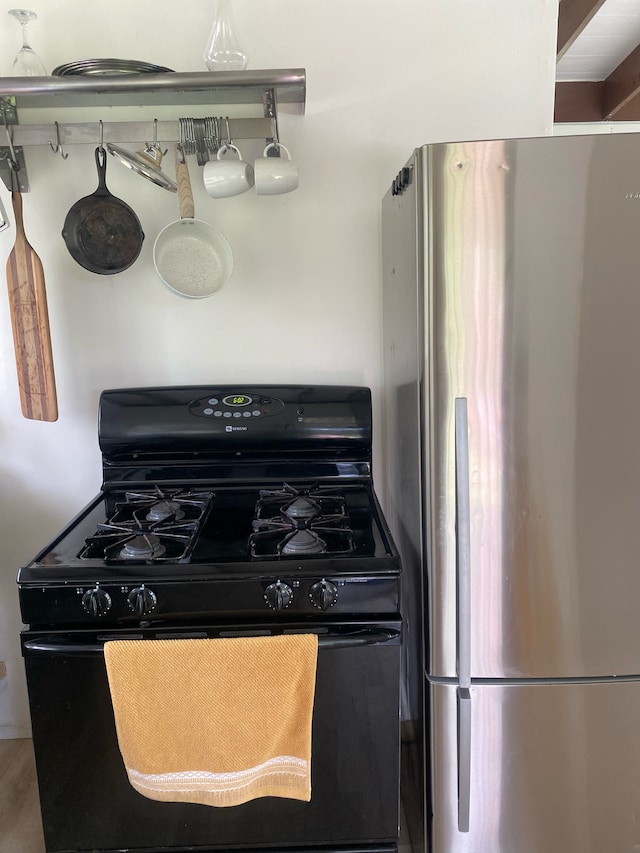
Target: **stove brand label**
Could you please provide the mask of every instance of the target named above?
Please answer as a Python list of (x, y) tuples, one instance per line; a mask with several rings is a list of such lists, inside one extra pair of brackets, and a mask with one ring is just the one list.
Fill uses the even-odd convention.
[(227, 432), (244, 431), (248, 431), (248, 427), (246, 426), (240, 426), (228, 425), (225, 427), (225, 431)]

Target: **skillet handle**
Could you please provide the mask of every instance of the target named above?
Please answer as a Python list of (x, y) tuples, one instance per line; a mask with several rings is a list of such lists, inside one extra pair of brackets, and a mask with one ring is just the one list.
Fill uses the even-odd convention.
[(111, 195), (106, 185), (106, 169), (107, 151), (103, 146), (99, 145), (95, 150), (95, 158), (98, 176), (98, 187), (93, 195), (102, 196), (109, 196)]
[(181, 219), (194, 219), (195, 215), (195, 208), (188, 168), (184, 149), (182, 145), (178, 144), (175, 151), (175, 160), (176, 178), (180, 216)]

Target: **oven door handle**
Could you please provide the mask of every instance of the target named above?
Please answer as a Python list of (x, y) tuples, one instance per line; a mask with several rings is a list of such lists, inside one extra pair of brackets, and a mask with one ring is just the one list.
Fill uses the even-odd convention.
[(363, 629), (350, 633), (331, 635), (318, 635), (318, 642), (319, 650), (332, 649), (349, 648), (359, 646), (381, 645), (382, 644), (400, 642), (400, 631), (395, 629), (372, 628), (370, 629)]
[(81, 643), (66, 641), (61, 641), (35, 640), (28, 640), (23, 643), (23, 649), (31, 653), (44, 653), (56, 656), (81, 655), (92, 655), (103, 654), (104, 650), (104, 643)]
[[(362, 628), (350, 632), (322, 635), (318, 635), (318, 645), (320, 650), (326, 650), (395, 643), (400, 642), (400, 631), (395, 629), (379, 628)], [(92, 643), (80, 643), (72, 641), (41, 639), (32, 639), (24, 641), (23, 647), (30, 653), (44, 653), (55, 656), (78, 655), (99, 655), (104, 653), (104, 642)], [(144, 641), (143, 637), (122, 637), (134, 641)], [(171, 639), (179, 639), (179, 635), (173, 634)], [(295, 633), (316, 633), (311, 631), (307, 632), (300, 631)], [(248, 632), (245, 636), (256, 636)], [(114, 636), (113, 640), (122, 639)], [(284, 630), (284, 634), (292, 633)]]

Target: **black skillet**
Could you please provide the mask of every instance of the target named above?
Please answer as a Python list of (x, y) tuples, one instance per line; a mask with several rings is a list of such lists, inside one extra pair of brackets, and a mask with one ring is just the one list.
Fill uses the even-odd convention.
[(125, 202), (111, 194), (107, 188), (105, 179), (107, 154), (105, 147), (99, 146), (95, 151), (99, 183), (96, 192), (77, 201), (70, 209), (65, 220), (62, 235), (69, 252), (76, 262), (91, 272), (106, 275), (119, 273), (131, 266), (140, 254), (144, 237), (140, 222), (136, 214)]

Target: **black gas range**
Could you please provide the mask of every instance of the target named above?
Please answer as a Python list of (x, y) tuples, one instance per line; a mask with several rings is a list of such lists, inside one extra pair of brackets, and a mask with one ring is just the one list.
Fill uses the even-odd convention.
[[(367, 387), (246, 385), (116, 389), (101, 393), (97, 434), (104, 462), (101, 493), (18, 573), (19, 598), (25, 629), (22, 634), (47, 853), (74, 851), (201, 851), (242, 850), (395, 851), (398, 837), (399, 759), (398, 724), (401, 628), (399, 609), (400, 561), (373, 489), (371, 395)], [(267, 798), (230, 809), (148, 801), (129, 786), (120, 762), (102, 655), (104, 643), (112, 639), (209, 638), (310, 631), (319, 635), (318, 679), (314, 715), (313, 796), (310, 804)], [(87, 764), (83, 744), (87, 737), (101, 745), (97, 765)], [(81, 817), (70, 827), (64, 816), (70, 808)]]
[(352, 614), (397, 611), (399, 560), (373, 490), (371, 472), (371, 425), (370, 392), (361, 388), (289, 388), (192, 388), (128, 389), (103, 392), (100, 403), (99, 440), (103, 455), (104, 489), (67, 528), (18, 575), (23, 621), (28, 624), (132, 623), (142, 616), (164, 619), (211, 616)]

